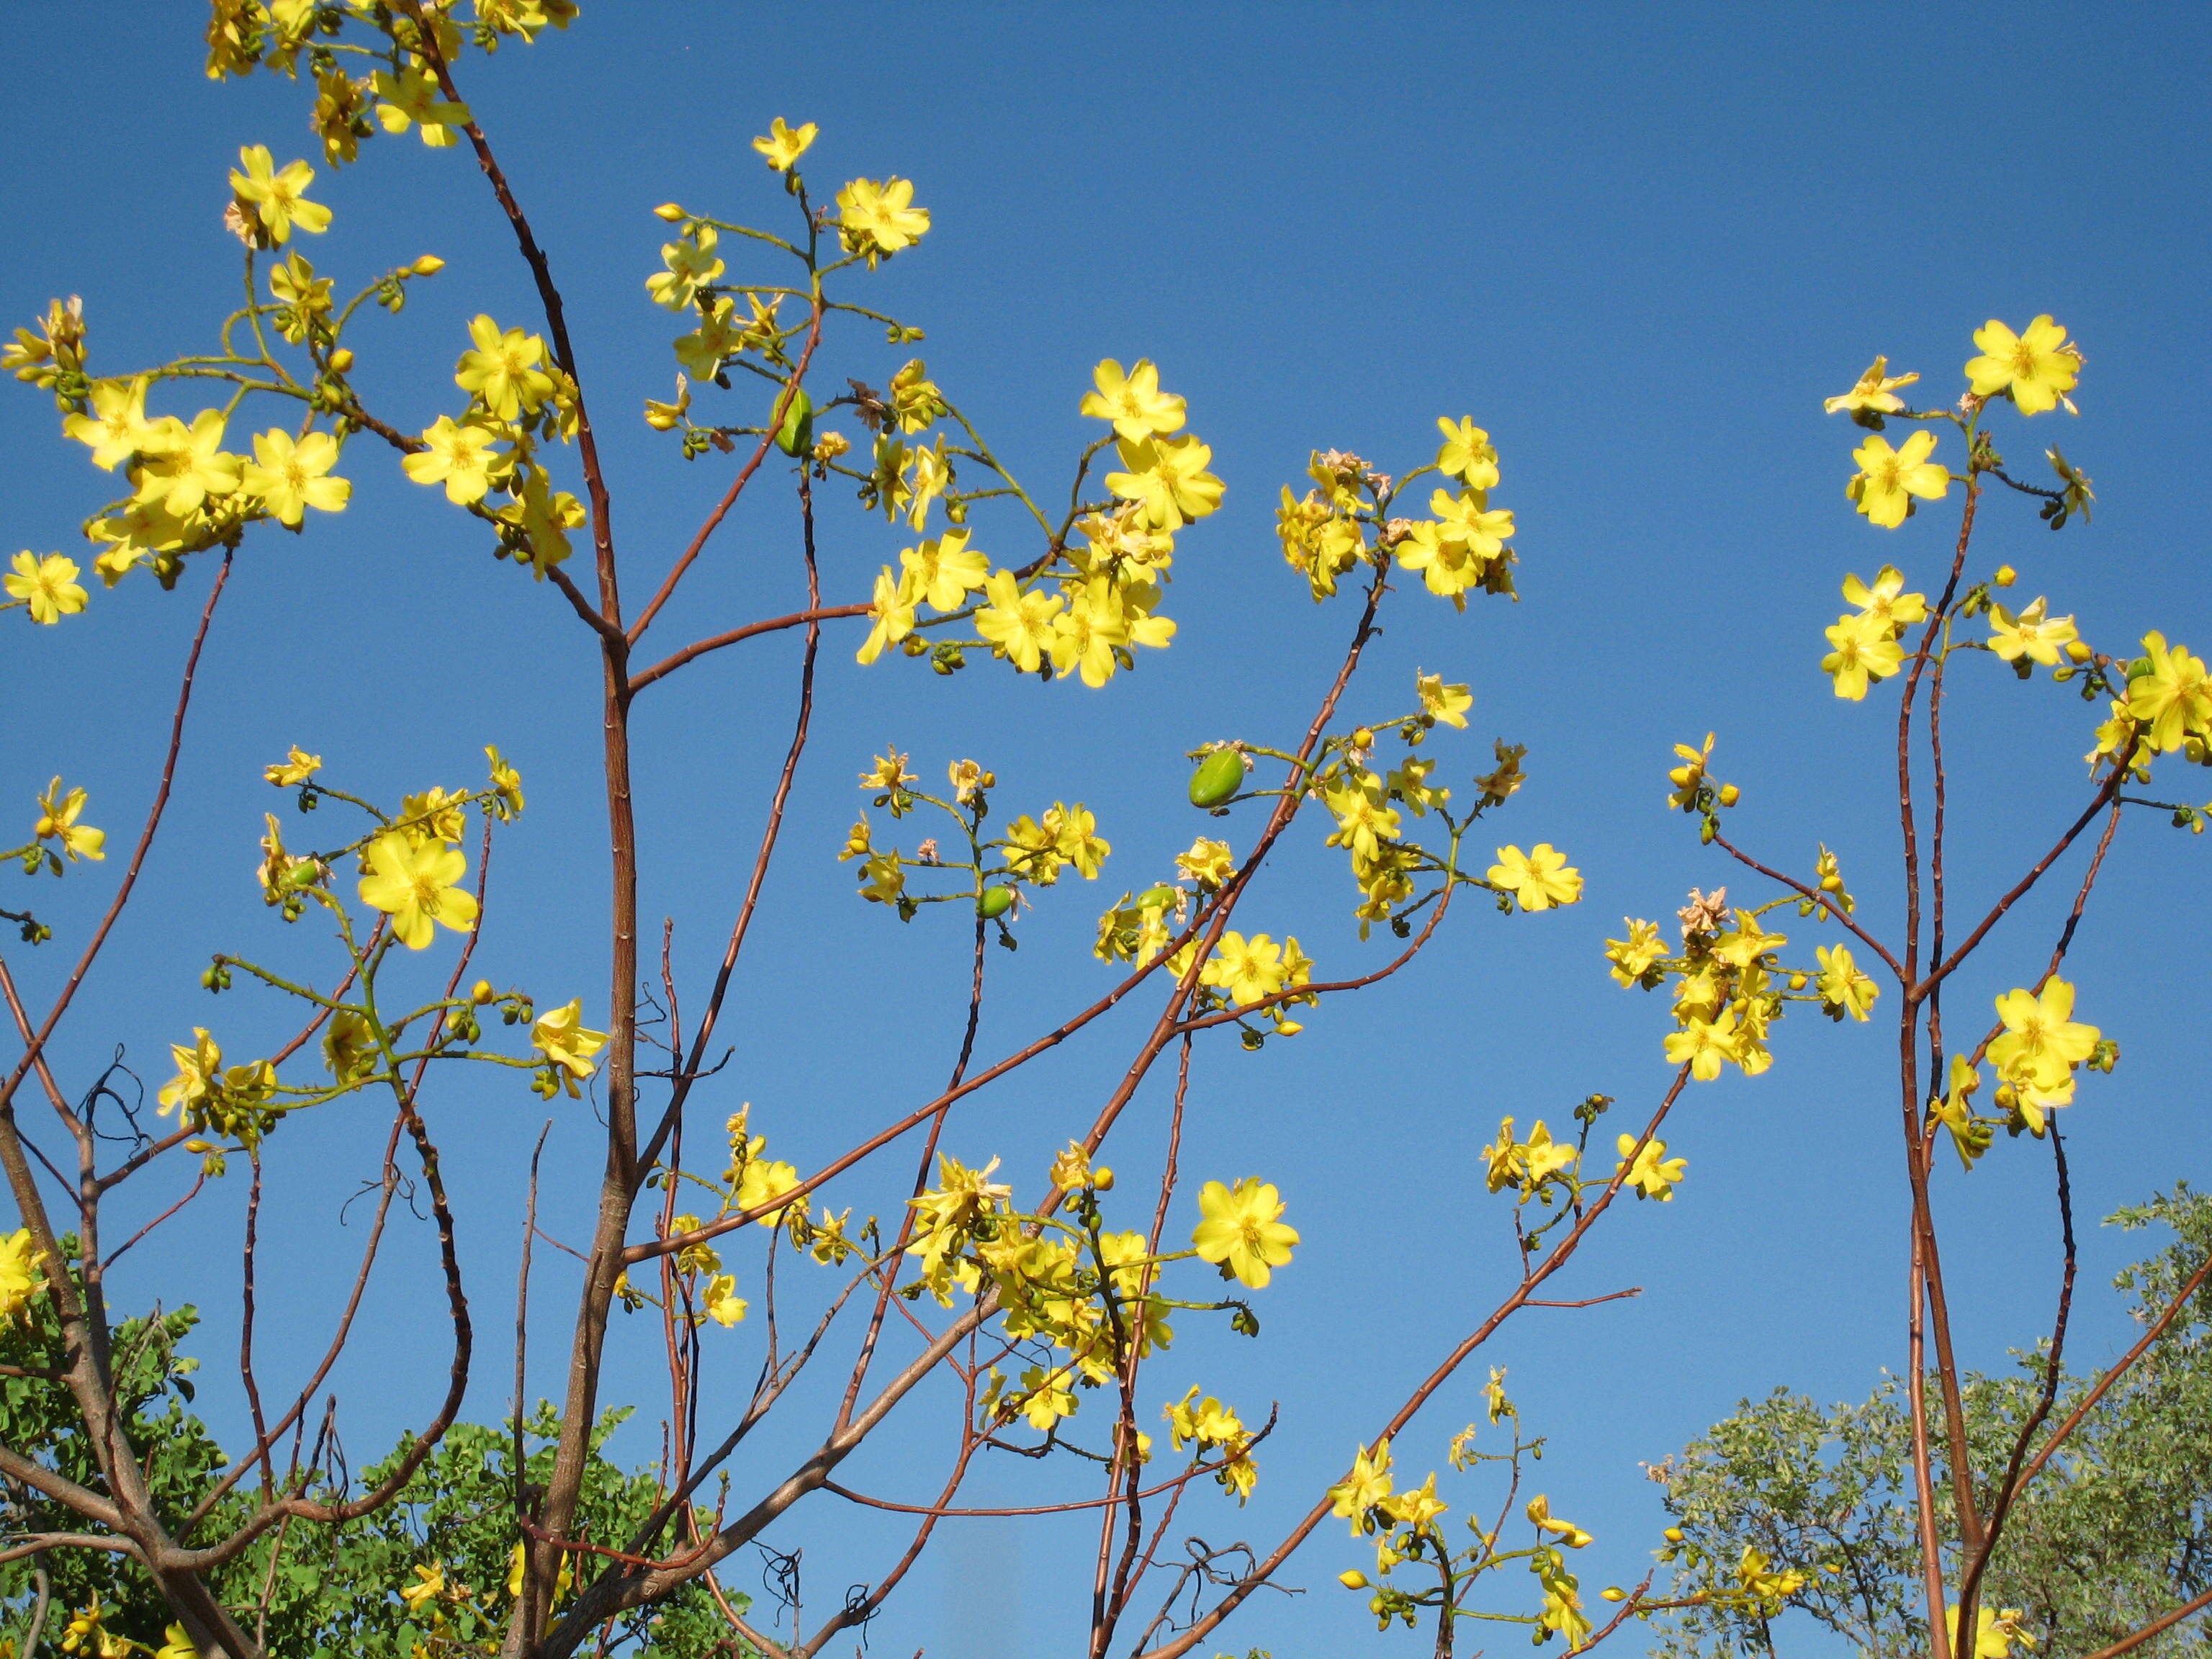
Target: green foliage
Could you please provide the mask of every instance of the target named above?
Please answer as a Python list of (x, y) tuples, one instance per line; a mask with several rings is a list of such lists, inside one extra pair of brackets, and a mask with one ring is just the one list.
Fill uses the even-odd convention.
[[(514, 1443), (509, 1425), (455, 1425), (389, 1505), (358, 1521), (331, 1526), (292, 1519), (210, 1576), (212, 1589), (271, 1651), (295, 1659), (401, 1659), (495, 1648), (511, 1602), (507, 1578), (516, 1542)], [(190, 1407), (195, 1361), (177, 1351), (198, 1321), (194, 1308), (124, 1322), (118, 1326), (113, 1363), (131, 1438), (164, 1521), (188, 1541), (228, 1534), (260, 1503), (257, 1474), (217, 1503), (196, 1530), (184, 1525), (228, 1461)], [(101, 1601), (106, 1631), (156, 1647), (173, 1617), (143, 1571), (126, 1555), (73, 1548), (0, 1565), (0, 1629), (19, 1638), (31, 1619), (43, 1570), (52, 1602), (41, 1649), (49, 1651), (72, 1610)], [(105, 1491), (68, 1389), (41, 1376), (0, 1378), (0, 1441), (94, 1491)], [(702, 1580), (657, 1606), (624, 1615), (603, 1650), (644, 1659), (691, 1659), (744, 1652)], [(605, 1441), (630, 1413), (611, 1409), (599, 1419), (583, 1485), (576, 1534), (606, 1548), (628, 1549), (665, 1491), (655, 1471), (627, 1472), (603, 1454)], [(49, 1298), (40, 1297), (27, 1326), (0, 1328), (0, 1362), (30, 1370), (50, 1365), (60, 1346)], [(0, 1482), (0, 1524), (10, 1536), (46, 1530), (82, 1532), (82, 1522), (35, 1492)], [(551, 1405), (541, 1401), (526, 1424), (522, 1490), (526, 1498), (543, 1489), (551, 1473), (557, 1422)], [(355, 1492), (381, 1481), (413, 1443), (410, 1437), (351, 1485)], [(421, 1568), (438, 1573), (442, 1585), (411, 1607), (400, 1592), (426, 1584)], [(318, 1474), (312, 1490), (327, 1501), (340, 1496), (339, 1482)], [(588, 1582), (604, 1562), (586, 1556), (579, 1571)], [(732, 1607), (743, 1611), (749, 1598), (726, 1591)]]
[[(2045, 1659), (2094, 1652), (2212, 1586), (2212, 1285), (2206, 1287), (2081, 1425), (2015, 1505), (1994, 1556), (1980, 1599), (1984, 1607), (2021, 1609)], [(1785, 1389), (1741, 1408), (1657, 1469), (1683, 1540), (1674, 1550), (1674, 1595), (1689, 1595), (1732, 1570), (1746, 1546), (1810, 1574), (1793, 1604), (1866, 1655), (1898, 1659), (1925, 1651), (1924, 1606), (1913, 1518), (1910, 1426), (1901, 1379), (1887, 1377), (1865, 1402), (1826, 1409)], [(2119, 1273), (2115, 1287), (2134, 1295), (2133, 1318), (2148, 1325), (2212, 1250), (2212, 1197), (2179, 1183), (2173, 1192), (2114, 1215), (2109, 1223), (2130, 1230), (2162, 1223), (2177, 1234), (2166, 1249)], [(1962, 1387), (1974, 1466), (1993, 1486), (2043, 1389), (2046, 1347), (2040, 1344), (2003, 1375), (1969, 1375)], [(1723, 1608), (1682, 1609), (1662, 1625), (1655, 1650), (1673, 1659), (1707, 1659), (1773, 1649), (1763, 1623)], [(2136, 1650), (2165, 1659), (2212, 1655), (2212, 1635), (2191, 1620)], [(2068, 1375), (2036, 1445), (2081, 1401), (2095, 1377)], [(1945, 1537), (1957, 1536), (1939, 1441), (1937, 1501)], [(1954, 1595), (1963, 1566), (1954, 1551), (1946, 1564)]]

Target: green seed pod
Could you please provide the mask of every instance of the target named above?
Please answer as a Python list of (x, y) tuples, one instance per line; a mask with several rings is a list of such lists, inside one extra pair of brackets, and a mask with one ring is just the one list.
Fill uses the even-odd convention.
[(811, 398), (804, 389), (793, 389), (775, 439), (778, 447), (787, 456), (798, 457), (811, 450), (813, 440), (812, 432), (813, 404)]
[(1193, 805), (1209, 809), (1221, 805), (1237, 792), (1245, 776), (1243, 756), (1232, 747), (1213, 750), (1200, 762), (1190, 779), (1188, 794)]
[(995, 920), (1004, 915), (1012, 908), (1015, 896), (1012, 886), (995, 884), (985, 887), (977, 904), (977, 914), (986, 921)]

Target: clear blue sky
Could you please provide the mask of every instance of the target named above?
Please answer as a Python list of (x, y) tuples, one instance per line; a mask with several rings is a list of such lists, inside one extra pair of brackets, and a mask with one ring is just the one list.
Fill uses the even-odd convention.
[[(1816, 670), (1838, 582), (1888, 560), (1935, 581), (1954, 520), (1947, 508), (1892, 535), (1857, 520), (1842, 497), (1855, 433), (1821, 399), (1881, 350), (1947, 399), (1984, 318), (2055, 313), (2084, 344), (2080, 421), (1996, 419), (2021, 459), (2056, 438), (2096, 478), (2095, 524), (2052, 538), (2024, 509), (1990, 525), (1977, 559), (2047, 593), (2108, 650), (2159, 626), (2199, 649), (2212, 631), (2203, 466), (2212, 21), (2200, 8), (1851, 6), (731, 9), (625, 2), (473, 70), (467, 89), (552, 252), (635, 563), (656, 570), (696, 522), (726, 469), (685, 468), (634, 411), (672, 377), (675, 331), (645, 301), (667, 199), (773, 224), (783, 200), (745, 141), (775, 115), (819, 122), (817, 180), (896, 173), (915, 180), (934, 228), (861, 296), (928, 329), (935, 376), (1028, 477), (1054, 483), (1090, 432), (1073, 407), (1094, 362), (1150, 356), (1230, 483), (1224, 509), (1183, 539), (1172, 650), (1102, 694), (886, 664), (863, 673), (837, 635), (776, 896), (763, 913), (705, 1115), (740, 1102), (800, 1165), (905, 1109), (949, 1062), (961, 944), (942, 926), (900, 930), (830, 858), (857, 802), (854, 775), (887, 738), (925, 774), (974, 753), (996, 768), (1003, 811), (1087, 799), (1116, 846), (1106, 881), (1060, 891), (997, 975), (981, 1048), (999, 1053), (1106, 981), (1086, 945), (1097, 911), (1198, 829), (1180, 752), (1231, 735), (1279, 742), (1311, 703), (1349, 615), (1316, 611), (1271, 527), (1277, 484), (1298, 479), (1309, 448), (1343, 446), (1399, 472), (1427, 459), (1437, 415), (1473, 415), (1499, 444), (1524, 560), (1519, 606), (1406, 597), (1376, 654), (1377, 708), (1419, 665), (1475, 687), (1474, 726), (1440, 750), (1462, 784), (1495, 733), (1530, 744), (1534, 784), (1498, 821), (1498, 839), (1566, 848), (1589, 879), (1579, 908), (1506, 923), (1470, 912), (1390, 988), (1323, 1010), (1305, 1036), (1248, 1057), (1225, 1042), (1203, 1054), (1185, 1157), (1192, 1178), (1261, 1170), (1281, 1183), (1306, 1244), (1266, 1299), (1258, 1347), (1195, 1328), (1156, 1370), (1155, 1389), (1202, 1382), (1282, 1430), (1243, 1514), (1195, 1523), (1264, 1547), (1389, 1409), (1405, 1381), (1501, 1293), (1512, 1271), (1503, 1202), (1483, 1194), (1475, 1153), (1502, 1114), (1562, 1116), (1593, 1090), (1649, 1103), (1666, 1077), (1663, 1009), (1605, 978), (1597, 951), (1624, 914), (1660, 915), (1728, 874), (1661, 805), (1669, 744), (1719, 731), (1739, 831), (1770, 857), (1808, 868), (1824, 839), (1869, 893), (1893, 867), (1888, 696), (1853, 707)], [(538, 992), (605, 1008), (595, 659), (550, 590), (488, 558), (480, 530), (363, 445), (353, 510), (295, 542), (252, 537), (210, 647), (200, 713), (151, 890), (102, 967), (62, 1057), (80, 1084), (118, 1043), (157, 1083), (167, 1045), (207, 1019), (250, 1050), (276, 1028), (248, 994), (210, 1004), (193, 980), (216, 949), (310, 959), (253, 902), (259, 767), (296, 741), (383, 794), (476, 775), (478, 744), (499, 742), (524, 767), (532, 810), (501, 852), (483, 963)], [(1591, 1527), (1585, 1585), (1634, 1581), (1662, 1521), (1639, 1461), (1776, 1385), (1861, 1397), (1902, 1358), (1902, 1232), (1887, 1028), (1798, 1015), (1766, 1077), (1701, 1087), (1674, 1121), (1692, 1170), (1678, 1200), (1622, 1206), (1570, 1282), (1642, 1298), (1513, 1326), (1489, 1358), (1511, 1367), (1555, 1508)], [(311, 154), (299, 88), (200, 75), (199, 8), (9, 9), (0, 41), (27, 68), (0, 113), (0, 317), (11, 325), (81, 292), (96, 368), (115, 371), (198, 346), (234, 301), (222, 173), (242, 142)], [(2124, 1045), (2068, 1116), (2082, 1216), (2212, 1173), (2204, 1103), (2206, 846), (2143, 821), (2124, 837), (2075, 953), (2083, 1012)], [(413, 427), (458, 404), (447, 377), (467, 319), (532, 323), (527, 285), (466, 152), (368, 148), (315, 193), (338, 212), (310, 256), (343, 278), (434, 250), (451, 262), (398, 318), (361, 331), (371, 405)], [(757, 835), (768, 769), (782, 752), (796, 645), (726, 653), (641, 704), (647, 914), (680, 915), (677, 955), (697, 984)], [(92, 787), (100, 823), (136, 820), (204, 566), (185, 594), (137, 581), (35, 636), (18, 618), (4, 670), (17, 711), (1, 786), (27, 800), (56, 770)], [(2090, 720), (2049, 683), (1967, 674), (1954, 730), (1961, 895), (1991, 894), (2071, 812)], [(875, 1635), (973, 1659), (1065, 1647), (1087, 1595), (1089, 1525), (980, 1528), (917, 1577)], [(1978, 1364), (2046, 1320), (2055, 1281), (2046, 1161), (2005, 1143), (1968, 1182), (1946, 1171), (1961, 1337)], [(503, 1079), (451, 1081), (436, 1118), (464, 1193), (471, 1281), (488, 1347), (471, 1409), (502, 1410), (520, 1175), (544, 1113)], [(286, 1281), (264, 1289), (265, 1346), (319, 1344), (337, 1267), (359, 1233), (335, 1206), (371, 1164), (365, 1115), (287, 1127), (276, 1141), (270, 1224)], [(410, 1228), (341, 1388), (357, 1466), (428, 1408), (444, 1339), (424, 1297), (431, 1243)], [(56, 438), (52, 405), (29, 389), (0, 400), (0, 544), (69, 548), (105, 481)], [(1082, 1043), (957, 1120), (949, 1145), (1027, 1171), (1118, 1065), (1111, 1040)], [(789, 605), (797, 592), (781, 504), (749, 512), (660, 629), (671, 642)], [(1360, 1558), (1334, 1524), (1226, 1637), (1282, 1655), (1371, 1641), (1330, 1578)], [(1247, 919), (1299, 933), (1327, 972), (1376, 960), (1346, 921), (1340, 856), (1295, 836)], [(825, 1502), (777, 1540), (805, 1545), (810, 1583), (833, 1596), (882, 1570), (889, 1534)], [(125, 1298), (179, 1293), (234, 1234), (240, 1194), (227, 1192), (125, 1274)], [(554, 1231), (580, 1239), (598, 1161), (579, 1109), (556, 1128), (545, 1202)], [(841, 502), (825, 516), (833, 597), (860, 598), (901, 539)], [(901, 1498), (921, 1493), (939, 1430), (869, 1456), (854, 1478)], [(1400, 1449), (1410, 1465), (1476, 1412), (1477, 1365)], [(2049, 948), (2047, 906), (1970, 988), (2009, 985)], [(831, 370), (881, 382), (905, 355), (856, 333)], [(651, 1388), (653, 1339), (629, 1332), (611, 1397)], [(214, 1376), (234, 1337), (234, 1292), (222, 1287), (201, 1349)], [(41, 895), (65, 941), (105, 875)], [(2142, 1245), (2090, 1229), (2094, 1286)], [(992, 1470), (970, 1491), (1006, 1503), (1036, 1491), (1026, 1470)], [(2120, 1328), (2108, 1295), (2088, 1297), (2085, 1353)], [(738, 1467), (741, 1492), (804, 1437), (796, 1429)], [(1158, 1139), (1162, 1103), (1131, 1123), (1133, 1162)], [(728, 1339), (738, 1391), (755, 1356), (752, 1328)], [(556, 1386), (558, 1328), (542, 1337), (535, 1383)]]

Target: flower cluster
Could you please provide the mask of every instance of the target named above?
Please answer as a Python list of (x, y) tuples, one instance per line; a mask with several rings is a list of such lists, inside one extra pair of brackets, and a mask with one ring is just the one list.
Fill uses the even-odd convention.
[[(1278, 532), (1286, 562), (1306, 578), (1316, 603), (1335, 593), (1338, 579), (1358, 563), (1382, 566), (1394, 559), (1399, 568), (1420, 575), (1425, 586), (1463, 611), (1470, 590), (1510, 596), (1516, 553), (1505, 544), (1514, 533), (1513, 514), (1490, 507), (1489, 494), (1499, 481), (1498, 457), (1487, 432), (1467, 419), (1438, 418), (1443, 441), (1432, 464), (1396, 482), (1344, 451), (1315, 452), (1308, 469), (1316, 486), (1299, 498), (1285, 487), (1278, 513)], [(1429, 520), (1391, 516), (1395, 495), (1415, 478), (1433, 471), (1459, 486), (1431, 491)]]
[[(587, 515), (575, 495), (556, 489), (538, 452), (544, 440), (569, 441), (576, 430), (579, 406), (574, 382), (553, 362), (543, 337), (514, 328), (502, 330), (491, 316), (480, 314), (469, 325), (472, 347), (457, 361), (454, 383), (471, 396), (469, 407), (459, 419), (443, 415), (420, 434), (419, 447), (402, 462), (409, 478), (425, 486), (442, 486), (447, 499), (492, 523), (499, 537), (495, 554), (529, 568), (537, 580), (571, 556), (568, 532), (582, 526)], [(495, 507), (486, 503), (495, 489), (507, 499)]]

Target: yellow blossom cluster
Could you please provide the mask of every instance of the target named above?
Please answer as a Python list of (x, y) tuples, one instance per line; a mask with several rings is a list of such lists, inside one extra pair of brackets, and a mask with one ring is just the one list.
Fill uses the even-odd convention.
[[(1449, 599), (1462, 611), (1470, 590), (1511, 596), (1515, 552), (1505, 545), (1515, 532), (1511, 511), (1491, 507), (1488, 495), (1499, 479), (1498, 456), (1487, 432), (1469, 420), (1437, 419), (1443, 441), (1431, 465), (1395, 482), (1353, 454), (1340, 451), (1314, 452), (1308, 471), (1315, 485), (1301, 498), (1285, 486), (1278, 512), (1278, 532), (1286, 562), (1306, 578), (1316, 603), (1334, 594), (1339, 578), (1360, 563), (1389, 563), (1420, 576), (1429, 592)], [(1392, 516), (1391, 508), (1399, 489), (1431, 471), (1458, 486), (1432, 490), (1428, 520)]]
[[(1672, 981), (1675, 1030), (1664, 1040), (1668, 1061), (1687, 1066), (1698, 1081), (1717, 1079), (1725, 1065), (1735, 1065), (1747, 1076), (1763, 1073), (1773, 1062), (1766, 1043), (1770, 1027), (1790, 1001), (1816, 1001), (1832, 1018), (1866, 1020), (1880, 990), (1844, 943), (1816, 947), (1814, 969), (1784, 967), (1778, 956), (1788, 936), (1766, 931), (1763, 918), (1788, 900), (1778, 900), (1753, 909), (1728, 908), (1724, 888), (1708, 894), (1694, 890), (1680, 914), (1680, 948), (1670, 948), (1657, 922), (1627, 918), (1627, 938), (1606, 940), (1605, 955), (1616, 983), (1653, 990)], [(1826, 917), (1849, 914), (1852, 907), (1832, 855), (1824, 847), (1820, 856), (1819, 903), (1800, 902), (1801, 914)], [(1711, 748), (1677, 747), (1699, 769)], [(1631, 1178), (1652, 1196), (1666, 1196), (1633, 1173)]]
[[(1589, 1637), (1594, 1626), (1582, 1603), (1579, 1577), (1569, 1566), (1569, 1552), (1587, 1548), (1594, 1534), (1552, 1511), (1547, 1494), (1518, 1500), (1526, 1464), (1541, 1454), (1541, 1442), (1522, 1438), (1516, 1410), (1504, 1394), (1504, 1371), (1493, 1369), (1486, 1393), (1492, 1426), (1510, 1421), (1510, 1448), (1494, 1453), (1474, 1449), (1479, 1427), (1471, 1425), (1453, 1439), (1449, 1460), (1455, 1469), (1496, 1464), (1506, 1486), (1503, 1503), (1495, 1515), (1470, 1514), (1466, 1523), (1472, 1542), (1455, 1548), (1439, 1522), (1451, 1507), (1437, 1494), (1437, 1474), (1432, 1470), (1418, 1487), (1399, 1486), (1389, 1437), (1357, 1449), (1350, 1472), (1328, 1492), (1334, 1516), (1348, 1521), (1353, 1538), (1371, 1537), (1376, 1555), (1374, 1571), (1351, 1569), (1337, 1576), (1346, 1589), (1371, 1592), (1367, 1605), (1382, 1631), (1399, 1622), (1412, 1629), (1425, 1616), (1437, 1620), (1440, 1645), (1449, 1645), (1457, 1620), (1525, 1625), (1537, 1645), (1563, 1636), (1571, 1650)], [(1507, 1613), (1476, 1604), (1492, 1574), (1517, 1564), (1535, 1579), (1534, 1610)], [(1516, 1546), (1505, 1537), (1516, 1504), (1528, 1542)], [(1424, 1589), (1404, 1590), (1393, 1577), (1402, 1569)]]
[[(544, 440), (568, 441), (575, 434), (579, 407), (574, 383), (554, 361), (543, 337), (516, 328), (503, 329), (488, 314), (478, 314), (469, 325), (471, 347), (459, 358), (453, 380), (471, 399), (459, 419), (442, 415), (419, 435), (419, 446), (402, 461), (408, 477), (424, 486), (441, 486), (448, 501), (490, 522), (499, 535), (495, 554), (529, 568), (538, 580), (571, 556), (569, 532), (586, 523), (586, 511), (575, 495), (556, 489), (538, 451)], [(497, 506), (489, 504), (495, 490), (507, 498)]]

